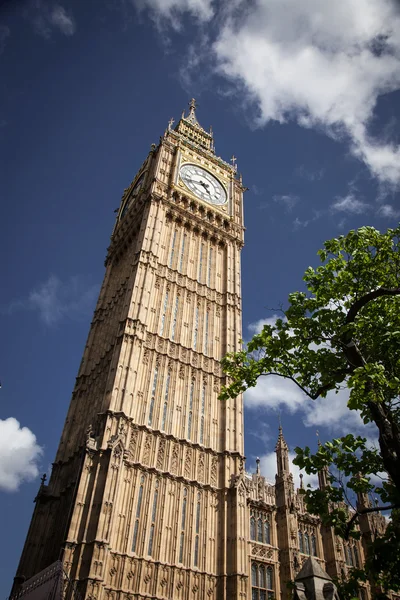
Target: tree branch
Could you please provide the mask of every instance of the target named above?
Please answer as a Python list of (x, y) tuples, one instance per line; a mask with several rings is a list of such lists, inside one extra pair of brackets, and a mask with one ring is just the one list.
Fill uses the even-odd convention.
[(343, 376), (351, 374), (351, 369), (340, 369), (342, 370), (335, 371), (332, 375), (332, 381), (329, 383), (319, 387), (316, 392), (312, 394), (298, 382), (294, 376), (287, 374), (280, 373), (271, 371), (269, 372), (261, 373), (260, 376), (264, 376), (273, 375), (287, 379), (293, 381), (310, 399), (315, 400), (319, 397), (322, 393), (331, 389), (334, 382), (334, 376), (337, 375), (343, 375)]
[(393, 509), (400, 508), (400, 504), (391, 504), (393, 505), (383, 506), (370, 507), (358, 510), (352, 517), (347, 524), (344, 533), (344, 539), (348, 540), (349, 535), (352, 525), (358, 518), (364, 514), (381, 511), (391, 510)]
[(387, 296), (393, 296), (400, 295), (400, 288), (384, 288), (382, 287), (375, 290), (364, 295), (351, 306), (346, 316), (346, 324), (353, 323), (357, 315), (362, 308), (371, 301), (380, 297)]

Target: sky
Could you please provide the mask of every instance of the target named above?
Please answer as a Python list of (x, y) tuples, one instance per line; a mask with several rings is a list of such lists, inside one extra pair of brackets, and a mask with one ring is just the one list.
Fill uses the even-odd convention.
[[(43, 473), (50, 473), (104, 270), (104, 259), (122, 192), (131, 182), (153, 143), (157, 143), (171, 117), (178, 119), (192, 96), (198, 101), (197, 117), (204, 128), (213, 127), (217, 155), (227, 160), (234, 154), (245, 185), (245, 245), (242, 264), (243, 334), (247, 340), (286, 305), (288, 294), (302, 287), (302, 275), (309, 265), (318, 266), (317, 251), (324, 241), (366, 224), (382, 230), (398, 225), (400, 217), (400, 4), (394, 0), (338, 0), (328, 3), (317, 0), (65, 0), (0, 0), (0, 203), (2, 284), (0, 290), (0, 511), (7, 547), (3, 546), (0, 564), (0, 599), (8, 596), (33, 509), (33, 502)], [(245, 450), (248, 471), (254, 470), (256, 457), (260, 455), (263, 474), (273, 481), (275, 470), (274, 452), (279, 414), (291, 452), (296, 445), (316, 445), (318, 432), (322, 440), (345, 433), (364, 431), (357, 413), (347, 413), (345, 391), (312, 404), (291, 384), (269, 378), (245, 394)]]

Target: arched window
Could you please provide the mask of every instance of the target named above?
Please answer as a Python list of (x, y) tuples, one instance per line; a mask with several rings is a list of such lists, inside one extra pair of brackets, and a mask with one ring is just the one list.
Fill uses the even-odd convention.
[(201, 499), (201, 495), (202, 494), (198, 493), (197, 498), (196, 518), (195, 527), (195, 539), (194, 562), (194, 566), (198, 566), (199, 543), (199, 537), (200, 521)]
[(209, 251), (208, 271), (207, 281), (207, 285), (210, 286), (211, 282), (212, 264), (213, 250), (211, 247)]
[(314, 532), (311, 536), (311, 546), (312, 554), (313, 556), (317, 556), (316, 539), (316, 535), (315, 537)]
[(180, 254), (179, 268), (179, 272), (182, 272), (183, 263), (185, 251), (185, 243), (187, 235), (185, 232), (182, 239), (181, 253)]
[(300, 529), (298, 533), (299, 547), (299, 551), (302, 553), (304, 553), (304, 545), (303, 534), (301, 530)]
[(263, 565), (259, 565), (259, 586), (260, 588), (264, 588), (266, 587), (266, 583), (265, 566)]
[(346, 560), (346, 564), (349, 566), (353, 566), (353, 559), (351, 547), (348, 544), (345, 548)]
[(266, 585), (267, 589), (272, 591), (273, 589), (273, 571), (272, 567), (268, 567), (267, 570), (267, 578)]
[(193, 415), (193, 406), (194, 386), (194, 380), (192, 379), (191, 383), (189, 401), (188, 425), (188, 431), (187, 436), (190, 441), (191, 438), (192, 419)]
[(197, 346), (197, 341), (199, 325), (199, 309), (200, 308), (196, 307), (195, 312), (194, 326), (193, 335), (193, 349), (196, 350)]
[(252, 516), (250, 520), (250, 536), (251, 540), (256, 541), (256, 524), (254, 516)]
[(159, 483), (160, 482), (156, 481), (154, 494), (153, 498), (153, 502), (151, 520), (150, 532), (148, 549), (148, 553), (150, 556), (152, 555), (153, 545), (155, 526), (157, 506), (158, 496), (158, 491)]
[(179, 562), (182, 563), (183, 561), (184, 537), (185, 533), (186, 520), (187, 498), (187, 489), (185, 488), (184, 487), (183, 494), (182, 508), (181, 525), (180, 547), (179, 554)]
[(353, 548), (354, 560), (354, 565), (358, 568), (360, 567), (360, 563), (358, 549), (357, 545), (355, 544)]
[(268, 520), (265, 520), (264, 525), (264, 543), (269, 544), (271, 543), (270, 538), (270, 524)]
[(273, 568), (269, 565), (252, 562), (251, 573), (252, 571), (252, 600), (270, 600), (274, 597), (273, 580)]
[(162, 418), (161, 429), (164, 430), (166, 421), (168, 406), (169, 393), (170, 377), (170, 372), (168, 372), (166, 381), (166, 385), (164, 399), (163, 413)]
[(261, 517), (260, 517), (257, 522), (257, 541), (259, 542), (263, 542), (263, 523)]
[(154, 372), (154, 376), (151, 395), (150, 407), (149, 412), (148, 425), (150, 426), (152, 425), (153, 413), (154, 411), (155, 397), (157, 385), (158, 372), (158, 368), (156, 367)]
[(206, 387), (204, 382), (202, 388), (201, 409), (200, 430), (200, 444), (203, 444), (204, 440), (204, 422), (205, 416), (204, 418), (205, 410), (205, 405)]
[(179, 297), (177, 296), (175, 301), (175, 305), (174, 309), (172, 327), (171, 336), (171, 340), (174, 340), (175, 338), (175, 333), (176, 329), (177, 319), (179, 304)]
[(209, 311), (207, 310), (205, 317), (204, 337), (204, 342), (203, 351), (206, 356), (208, 353), (209, 332)]
[(304, 535), (304, 553), (310, 555), (310, 547), (309, 534), (306, 532)]
[(159, 335), (162, 336), (163, 334), (165, 323), (166, 314), (168, 302), (168, 292), (166, 292), (161, 319), (161, 321)]
[(257, 569), (257, 565), (256, 563), (252, 563), (252, 585), (254, 586), (258, 586), (258, 579), (257, 574), (258, 576)]
[(202, 274), (203, 256), (204, 244), (202, 243), (200, 247), (199, 264), (198, 280), (201, 284), (202, 280)]
[(135, 552), (137, 543), (139, 524), (143, 494), (143, 486), (145, 478), (141, 476), (136, 508), (136, 516), (135, 520), (133, 537), (132, 546), (132, 552)]
[(171, 251), (170, 254), (169, 266), (171, 269), (173, 262), (174, 251), (176, 239), (177, 234), (177, 230), (175, 228), (172, 241)]

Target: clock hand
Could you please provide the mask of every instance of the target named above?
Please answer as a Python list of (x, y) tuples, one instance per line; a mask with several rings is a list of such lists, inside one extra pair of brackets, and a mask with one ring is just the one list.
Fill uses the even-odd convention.
[(211, 196), (210, 192), (209, 187), (206, 183), (205, 185), (204, 182), (200, 182), (200, 183), (205, 189), (208, 194), (209, 195)]

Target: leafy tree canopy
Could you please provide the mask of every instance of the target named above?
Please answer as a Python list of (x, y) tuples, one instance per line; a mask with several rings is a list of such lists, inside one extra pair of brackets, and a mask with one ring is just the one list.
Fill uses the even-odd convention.
[[(309, 511), (320, 515), (325, 523), (333, 525), (341, 536), (356, 535), (357, 512), (352, 518), (339, 502), (345, 500), (348, 490), (360, 494), (374, 493), (385, 506), (400, 507), (400, 242), (400, 227), (382, 233), (371, 227), (364, 227), (328, 241), (318, 253), (322, 264), (315, 269), (309, 266), (304, 276), (307, 291), (295, 292), (289, 295), (288, 307), (274, 324), (266, 324), (242, 351), (228, 355), (222, 360), (228, 383), (221, 394), (221, 399), (234, 397), (255, 385), (261, 376), (276, 376), (292, 380), (309, 398), (316, 400), (331, 391), (349, 387), (348, 409), (359, 411), (365, 425), (375, 424), (380, 448), (369, 448), (366, 438), (347, 435), (320, 446), (316, 454), (312, 454), (309, 448), (297, 449), (295, 463), (309, 473), (316, 473), (325, 469), (328, 474), (328, 485), (322, 490), (308, 490), (305, 495)], [(374, 540), (365, 569), (383, 588), (400, 589), (400, 524), (398, 512), (394, 511), (384, 538)], [(388, 480), (377, 486), (371, 476), (386, 472)], [(372, 550), (374, 544), (379, 551)]]

